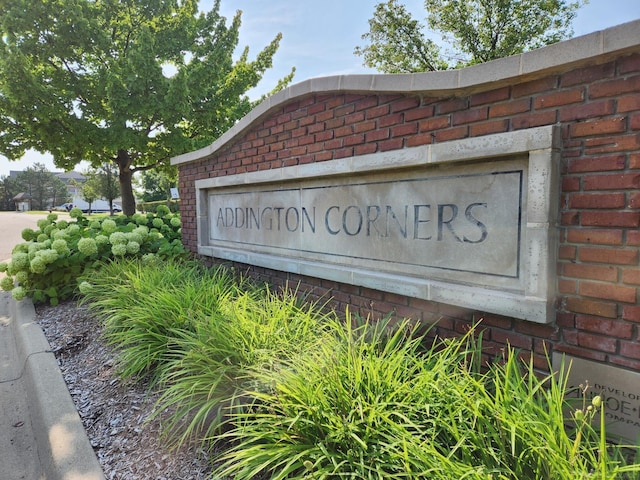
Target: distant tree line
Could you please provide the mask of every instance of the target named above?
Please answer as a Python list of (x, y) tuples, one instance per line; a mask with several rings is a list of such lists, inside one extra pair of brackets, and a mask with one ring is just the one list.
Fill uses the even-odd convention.
[[(31, 198), (31, 210), (47, 210), (64, 204), (73, 200), (64, 181), (55, 173), (51, 172), (41, 162), (36, 164), (12, 176), (0, 176), (0, 211), (12, 211), (16, 209), (14, 198), (21, 193), (26, 193)], [(83, 180), (72, 179), (69, 183), (76, 189), (79, 198), (90, 204), (99, 199), (104, 199), (112, 205), (114, 200), (120, 197), (120, 188), (117, 169), (110, 163), (105, 163), (99, 168), (91, 168), (83, 172)], [(136, 178), (137, 194), (138, 198), (144, 202), (165, 201), (171, 199), (170, 189), (177, 184), (177, 172), (175, 168), (167, 168), (163, 170), (151, 170), (143, 172)]]
[(41, 163), (37, 163), (33, 166), (28, 168), (14, 176), (0, 176), (0, 210), (7, 211), (11, 211), (16, 209), (16, 205), (13, 199), (21, 193), (25, 193), (29, 195), (31, 203), (31, 210), (46, 210), (54, 206), (67, 202), (69, 198), (67, 187), (63, 181), (55, 174), (47, 170), (45, 166)]

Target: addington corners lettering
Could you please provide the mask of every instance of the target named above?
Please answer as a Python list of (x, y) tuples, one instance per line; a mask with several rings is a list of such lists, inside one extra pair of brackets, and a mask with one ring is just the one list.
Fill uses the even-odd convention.
[(375, 176), (350, 183), (313, 183), (282, 188), (241, 186), (229, 188), (213, 189), (209, 192), (207, 214), (210, 244), (236, 255), (247, 251), (255, 255), (278, 256), (364, 268), (429, 278), (470, 274), (491, 275), (483, 284), (512, 282), (520, 275), (520, 232), (522, 216), (522, 172), (518, 170), (412, 179), (407, 171), (397, 178), (385, 179)]
[(259, 230), (295, 233), (315, 234), (321, 229), (329, 235), (354, 237), (359, 236), (382, 238), (392, 237), (416, 240), (452, 241), (475, 244), (484, 242), (489, 235), (487, 225), (480, 219), (489, 209), (487, 202), (474, 202), (464, 205), (450, 203), (434, 204), (418, 204), (398, 206), (388, 205), (331, 205), (325, 208), (319, 208), (315, 206), (230, 206), (218, 207), (215, 216), (216, 229), (232, 229)]

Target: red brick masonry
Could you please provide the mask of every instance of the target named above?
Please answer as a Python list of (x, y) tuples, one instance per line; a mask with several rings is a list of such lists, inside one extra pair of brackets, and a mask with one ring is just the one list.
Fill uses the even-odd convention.
[(484, 342), (489, 354), (498, 353), (507, 343), (522, 350), (523, 357), (532, 353), (538, 369), (548, 369), (544, 348), (640, 371), (640, 308), (638, 304), (640, 223), (640, 48), (617, 55), (592, 59), (585, 65), (567, 65), (552, 72), (524, 75), (500, 82), (441, 95), (332, 92), (305, 95), (281, 103), (208, 158), (179, 165), (184, 244), (193, 251), (197, 250), (195, 181), (200, 179), (330, 160), (547, 125), (561, 125), (563, 141), (557, 291), (557, 321), (549, 325), (534, 323), (344, 284), (244, 265), (238, 267), (256, 277), (277, 284), (289, 283), (316, 298), (331, 296), (337, 310), (346, 308), (378, 316), (394, 311), (396, 315), (437, 323), (432, 333), (444, 336), (459, 335), (476, 320), (482, 319)]

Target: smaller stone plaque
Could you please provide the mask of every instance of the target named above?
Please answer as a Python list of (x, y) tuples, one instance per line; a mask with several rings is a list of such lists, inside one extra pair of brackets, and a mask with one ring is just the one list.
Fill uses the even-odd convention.
[[(580, 385), (589, 386), (585, 393), (588, 401), (597, 395), (602, 395), (606, 422), (606, 434), (612, 439), (635, 445), (640, 441), (640, 373), (634, 372), (617, 367), (570, 356), (564, 356), (564, 362), (565, 368), (569, 368), (568, 387), (572, 390), (568, 397), (581, 398)], [(559, 370), (562, 366), (563, 354), (553, 353), (553, 370)]]

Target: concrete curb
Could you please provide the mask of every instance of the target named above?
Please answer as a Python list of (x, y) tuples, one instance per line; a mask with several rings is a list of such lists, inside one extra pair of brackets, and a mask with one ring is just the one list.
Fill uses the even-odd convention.
[(20, 302), (12, 301), (11, 309), (12, 325), (17, 351), (17, 361), (24, 366), (23, 376), (27, 402), (38, 453), (45, 476), (48, 480), (104, 480), (105, 476), (90, 443), (53, 353), (40, 327), (35, 322), (35, 310), (33, 304), (29, 299)]

